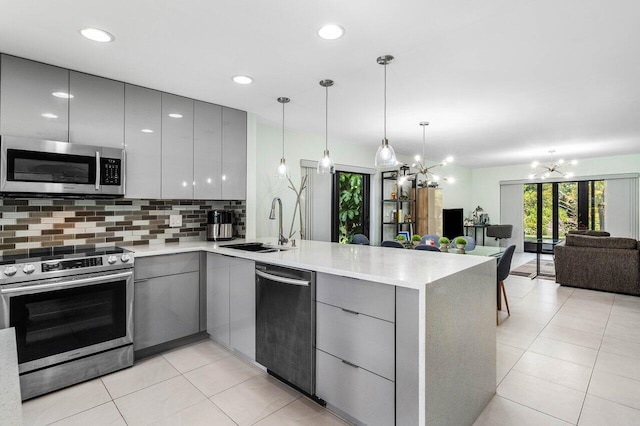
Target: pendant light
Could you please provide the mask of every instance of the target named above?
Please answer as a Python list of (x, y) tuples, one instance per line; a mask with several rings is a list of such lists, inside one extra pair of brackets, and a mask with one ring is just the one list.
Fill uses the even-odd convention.
[(326, 95), (325, 98), (325, 148), (323, 156), (319, 162), (318, 161), (317, 172), (319, 174), (331, 174), (335, 173), (334, 163), (331, 159), (329, 155), (328, 144), (328, 88), (332, 86), (334, 83), (331, 79), (326, 79), (319, 82), (320, 85), (325, 88)]
[(285, 128), (284, 124), (285, 114), (284, 110), (285, 108), (285, 104), (290, 102), (290, 99), (286, 97), (280, 97), (276, 100), (282, 104), (282, 156), (280, 162), (280, 164), (277, 169), (277, 177), (281, 179), (286, 179), (289, 175), (284, 153), (284, 142)]
[(378, 149), (375, 158), (375, 166), (378, 168), (391, 167), (396, 166), (397, 161), (395, 152), (388, 142), (386, 134), (386, 84), (387, 80), (386, 73), (386, 67), (388, 63), (392, 61), (394, 57), (390, 55), (385, 55), (377, 58), (377, 63), (384, 66), (384, 137), (381, 145)]

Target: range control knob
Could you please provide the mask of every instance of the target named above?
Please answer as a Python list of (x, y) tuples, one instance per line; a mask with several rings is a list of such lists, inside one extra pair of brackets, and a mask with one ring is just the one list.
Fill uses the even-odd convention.
[(125, 263), (129, 262), (130, 258), (131, 257), (127, 254), (122, 254), (121, 256), (121, 260), (124, 264)]
[(35, 270), (35, 268), (33, 264), (26, 264), (23, 268), (23, 272), (26, 274), (32, 274)]
[(110, 264), (112, 264), (116, 263), (117, 259), (116, 256), (112, 255), (111, 255), (107, 258), (107, 262)]
[(14, 266), (6, 266), (4, 270), (4, 275), (9, 276), (14, 276), (17, 272), (17, 268)]

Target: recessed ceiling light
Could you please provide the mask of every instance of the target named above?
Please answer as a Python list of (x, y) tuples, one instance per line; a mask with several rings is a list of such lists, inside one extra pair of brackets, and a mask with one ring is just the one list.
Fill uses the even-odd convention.
[(40, 115), (45, 118), (55, 119), (59, 117), (58, 116), (54, 114), (50, 113), (44, 113)]
[(344, 35), (345, 30), (342, 26), (335, 24), (326, 24), (321, 27), (317, 32), (320, 37), (327, 40), (332, 40), (340, 38)]
[(152, 133), (155, 132), (151, 129), (141, 129), (141, 132), (146, 133)]
[(182, 114), (176, 113), (172, 113), (168, 114), (169, 117), (174, 118), (182, 118), (183, 116)]
[(113, 41), (115, 38), (113, 35), (103, 30), (95, 28), (89, 28), (84, 28), (80, 31), (81, 35), (90, 40), (98, 42), (105, 43)]
[(51, 94), (55, 97), (66, 99), (69, 99), (74, 97), (73, 95), (65, 92), (54, 92)]
[(243, 75), (237, 75), (232, 77), (232, 79), (235, 83), (243, 85), (251, 84), (253, 82), (253, 78), (249, 76)]

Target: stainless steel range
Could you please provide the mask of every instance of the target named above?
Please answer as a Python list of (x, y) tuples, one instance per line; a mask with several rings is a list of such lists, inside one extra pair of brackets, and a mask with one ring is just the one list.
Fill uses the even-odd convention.
[(131, 251), (115, 247), (105, 249), (60, 247), (35, 250), (26, 255), (0, 257), (0, 328), (15, 327), (22, 398), (27, 399), (133, 365), (133, 275), (134, 257)]

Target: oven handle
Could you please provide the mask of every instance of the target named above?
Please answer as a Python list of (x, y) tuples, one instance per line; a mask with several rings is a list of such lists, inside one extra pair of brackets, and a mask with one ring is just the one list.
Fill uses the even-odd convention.
[(288, 284), (303, 286), (309, 286), (310, 281), (304, 280), (300, 280), (283, 277), (267, 273), (256, 269), (256, 275), (260, 276), (266, 279), (281, 283)]
[(60, 289), (68, 287), (74, 287), (79, 285), (88, 284), (88, 285), (115, 279), (127, 278), (133, 275), (133, 272), (126, 272), (124, 273), (111, 274), (95, 277), (66, 281), (37, 285), (19, 287), (0, 290), (0, 293), (4, 294), (13, 293), (32, 293), (41, 290), (56, 288)]
[(100, 166), (100, 152), (96, 150), (95, 154), (96, 164), (96, 171), (95, 186), (95, 190), (99, 190), (100, 188), (100, 179), (101, 175)]

